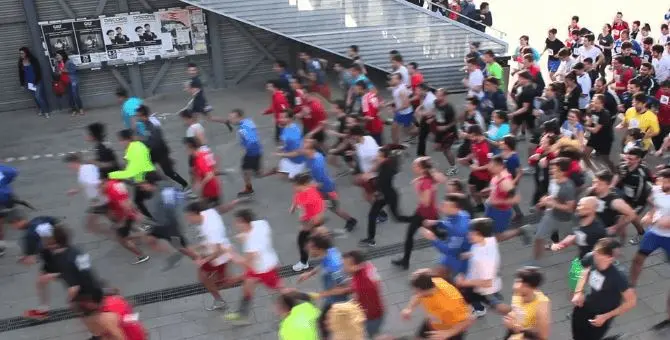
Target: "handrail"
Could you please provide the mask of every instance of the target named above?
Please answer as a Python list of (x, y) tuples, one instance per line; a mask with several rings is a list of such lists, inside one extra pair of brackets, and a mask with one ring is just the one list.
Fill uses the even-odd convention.
[[(483, 25), (482, 23), (476, 21), (472, 19), (450, 9), (441, 4), (433, 2), (434, 1), (429, 0), (425, 0), (425, 3), (440, 8), (445, 11), (456, 15), (460, 18), (464, 18), (465, 19), (469, 22), (475, 23), (478, 25)], [(506, 33), (495, 28), (491, 26), (488, 26), (484, 25), (488, 31), (489, 30), (495, 31), (497, 33), (499, 39), (504, 40), (507, 35)]]

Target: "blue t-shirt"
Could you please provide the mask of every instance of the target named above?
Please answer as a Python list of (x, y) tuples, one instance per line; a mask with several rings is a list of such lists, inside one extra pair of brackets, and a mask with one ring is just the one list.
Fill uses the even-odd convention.
[(314, 73), (316, 76), (316, 83), (319, 84), (323, 84), (325, 81), (325, 77), (321, 64), (319, 60), (315, 58), (313, 58), (306, 63), (306, 68), (309, 74), (310, 73)]
[(461, 210), (458, 214), (444, 218), (437, 226), (437, 228), (445, 230), (448, 237), (444, 240), (437, 240), (433, 241), (433, 245), (442, 253), (442, 257), (440, 263), (451, 269), (452, 273), (464, 273), (467, 269), (467, 260), (461, 259), (461, 254), (470, 251), (471, 245), (467, 236), (469, 230), (470, 214)]
[(262, 146), (259, 139), (255, 124), (252, 120), (247, 118), (242, 120), (239, 126), (238, 133), (240, 140), (240, 144), (245, 148), (247, 156), (256, 156), (261, 155), (262, 151)]
[(319, 191), (323, 193), (329, 193), (335, 191), (335, 184), (328, 172), (327, 164), (324, 156), (320, 152), (316, 152), (312, 158), (307, 158), (307, 167), (310, 171), (312, 177), (319, 185)]
[(584, 128), (582, 124), (581, 123), (577, 123), (573, 126), (566, 120), (562, 125), (560, 131), (562, 135), (568, 137), (573, 138), (577, 137), (577, 133), (584, 133)]
[[(283, 151), (287, 153), (299, 150), (302, 148), (302, 132), (300, 128), (295, 123), (291, 123), (291, 124), (283, 128), (281, 134), (280, 138), (283, 143)], [(304, 155), (301, 154), (294, 157), (289, 158), (292, 162), (298, 164), (303, 163), (305, 159)]]
[(18, 174), (18, 172), (15, 168), (7, 166), (0, 165), (0, 204), (8, 203), (13, 194), (13, 190), (11, 184)]
[(520, 166), (520, 160), (517, 153), (513, 153), (513, 154), (508, 157), (509, 158), (504, 158), (504, 162), (507, 170), (513, 177), (516, 177), (516, 174)]
[[(127, 129), (133, 129), (132, 122), (132, 118), (136, 115), (136, 111), (143, 103), (142, 99), (135, 97), (129, 97), (122, 105), (122, 117), (124, 124)], [(135, 131), (137, 134), (143, 136), (145, 131), (143, 123), (138, 121), (137, 126), (137, 131)]]
[[(333, 247), (327, 250), (325, 256), (322, 258), (320, 263), (322, 275), (322, 281), (324, 290), (329, 290), (336, 287), (336, 286), (344, 284), (345, 278), (343, 267), (343, 262), (341, 254), (338, 249)], [(327, 305), (339, 302), (343, 302), (348, 300), (348, 296), (345, 294), (343, 295), (338, 295), (326, 297), (324, 301)]]

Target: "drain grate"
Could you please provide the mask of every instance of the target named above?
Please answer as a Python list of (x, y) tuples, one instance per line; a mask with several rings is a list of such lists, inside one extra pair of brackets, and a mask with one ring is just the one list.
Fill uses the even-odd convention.
[[(206, 293), (205, 287), (198, 283), (194, 283), (185, 285), (132, 295), (127, 297), (130, 302), (137, 306), (162, 302)], [(50, 311), (50, 317), (41, 321), (32, 320), (19, 316), (0, 320), (0, 333), (29, 327), (72, 319), (78, 316), (69, 309), (63, 308)], [(366, 252), (366, 259), (376, 259), (403, 252), (403, 241), (389, 245), (376, 247)], [(293, 271), (290, 264), (279, 268), (279, 277), (286, 278), (300, 274)], [(414, 242), (414, 250), (424, 249), (431, 246), (429, 241), (422, 239)], [(513, 223), (513, 227), (528, 223), (536, 223), (539, 218), (537, 215), (527, 216), (523, 223)], [(233, 287), (240, 286), (238, 284)]]

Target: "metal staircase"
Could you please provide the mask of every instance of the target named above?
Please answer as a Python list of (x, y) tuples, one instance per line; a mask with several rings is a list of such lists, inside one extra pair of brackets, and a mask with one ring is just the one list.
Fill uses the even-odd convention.
[(345, 57), (348, 46), (354, 44), (358, 45), (366, 65), (385, 71), (390, 70), (389, 51), (398, 50), (407, 62), (413, 61), (418, 63), (427, 83), (434, 87), (442, 87), (452, 90), (462, 90), (463, 60), (470, 42), (477, 41), (481, 43), (480, 50), (491, 49), (499, 54), (505, 54), (508, 45), (502, 40), (402, 0), (196, 0), (180, 0), (186, 3), (294, 40)]

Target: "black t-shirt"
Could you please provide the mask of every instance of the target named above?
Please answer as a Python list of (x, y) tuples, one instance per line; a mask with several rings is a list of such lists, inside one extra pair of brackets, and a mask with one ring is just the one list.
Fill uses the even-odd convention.
[(611, 311), (619, 307), (622, 301), (622, 293), (630, 288), (628, 281), (624, 273), (613, 264), (603, 271), (599, 270), (594, 265), (592, 252), (582, 258), (582, 265), (585, 267), (591, 267), (591, 271), (588, 278), (585, 287), (589, 289), (585, 297), (584, 308), (597, 315), (603, 314)]
[(534, 98), (536, 97), (536, 90), (532, 84), (528, 84), (528, 85), (521, 87), (521, 89), (515, 97), (515, 100), (518, 108), (522, 108), (524, 103), (528, 103), (528, 109), (520, 115), (528, 114), (532, 114)]
[(442, 134), (457, 133), (457, 127), (455, 123), (456, 117), (456, 112), (454, 108), (449, 102), (441, 103), (436, 100), (435, 105), (435, 109), (436, 113), (435, 118), (436, 124), (439, 126), (445, 126), (451, 124), (453, 125), (445, 131), (438, 132)]
[(623, 199), (634, 208), (636, 207), (645, 205), (647, 197), (651, 189), (651, 183), (652, 179), (650, 171), (646, 165), (642, 163), (637, 167), (631, 170), (625, 163), (621, 163), (618, 169), (619, 180), (616, 186), (623, 194)]
[(558, 54), (561, 49), (565, 47), (565, 44), (561, 41), (559, 39), (555, 39), (552, 41), (547, 38), (545, 41), (545, 48), (552, 51), (552, 54), (549, 56), (549, 60), (556, 61), (558, 61)]
[(61, 253), (58, 253), (57, 257), (61, 270), (61, 277), (67, 286), (70, 287), (78, 286), (80, 287), (78, 296), (85, 295), (94, 296), (100, 294), (102, 290), (101, 286), (93, 272), (91, 266), (91, 262), (90, 255), (80, 251), (75, 247), (69, 247)]
[(110, 164), (108, 165), (99, 167), (99, 170), (101, 177), (106, 178), (110, 172), (116, 171), (120, 169), (120, 165), (119, 164), (116, 156), (113, 150), (109, 148), (103, 143), (98, 143), (95, 148), (96, 157), (96, 161), (101, 163)]
[(598, 241), (599, 240), (607, 236), (605, 226), (601, 220), (596, 216), (590, 225), (584, 226), (580, 226), (574, 229), (573, 233), (575, 236), (575, 243), (579, 249), (579, 258), (582, 259), (590, 252), (594, 249), (593, 248)]
[(599, 34), (598, 39), (598, 44), (601, 48), (605, 57), (608, 61), (612, 59), (612, 49), (606, 49), (603, 47), (613, 47), (614, 41), (614, 40), (610, 33), (606, 36), (601, 35), (603, 34)]
[(600, 130), (596, 133), (591, 133), (589, 140), (589, 146), (593, 147), (597, 151), (603, 149), (610, 150), (613, 139), (613, 132), (611, 116), (609, 112), (605, 110), (599, 112), (593, 111), (591, 113), (591, 122), (590, 127), (594, 127), (597, 125), (601, 125)]
[(209, 108), (203, 91), (201, 89), (194, 97), (191, 105), (191, 109), (194, 113), (198, 113), (205, 114), (209, 112)]
[(567, 116), (567, 112), (571, 109), (579, 109), (579, 99), (582, 95), (582, 91), (581, 87), (578, 83), (576, 86), (571, 92), (567, 93), (564, 99), (564, 111)]
[(601, 197), (592, 190), (587, 190), (584, 196), (593, 196), (598, 199), (597, 216), (602, 221), (606, 228), (612, 226), (616, 224), (621, 213), (612, 207), (612, 202), (617, 199), (622, 199), (614, 190), (610, 190), (605, 196)]
[(376, 186), (378, 190), (382, 193), (386, 193), (393, 190), (393, 179), (396, 174), (398, 170), (397, 164), (397, 160), (394, 158), (389, 158), (379, 165), (377, 178), (376, 179)]

